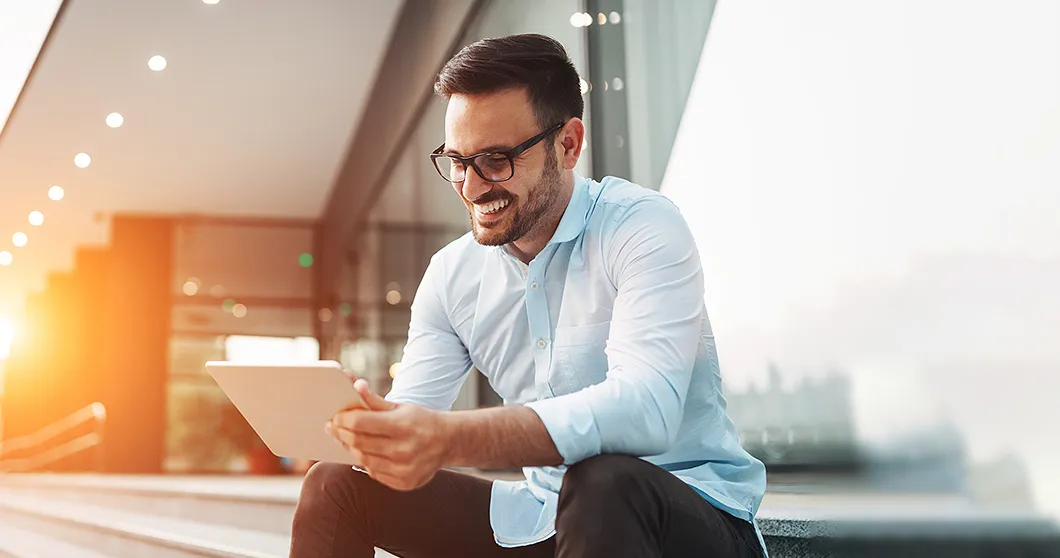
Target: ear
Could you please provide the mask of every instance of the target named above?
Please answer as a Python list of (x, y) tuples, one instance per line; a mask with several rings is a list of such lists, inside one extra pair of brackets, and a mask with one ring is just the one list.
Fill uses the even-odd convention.
[(577, 163), (580, 157), (585, 139), (585, 126), (581, 119), (577, 118), (571, 118), (557, 134), (557, 151), (563, 169), (568, 170), (573, 170)]

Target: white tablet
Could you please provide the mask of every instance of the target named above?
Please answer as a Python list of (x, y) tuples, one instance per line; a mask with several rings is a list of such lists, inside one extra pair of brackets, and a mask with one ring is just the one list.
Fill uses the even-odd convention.
[(210, 361), (204, 366), (273, 454), (282, 457), (348, 464), (354, 464), (349, 453), (332, 437), (325, 432), (325, 424), (338, 410), (365, 405), (353, 386), (353, 381), (338, 362), (326, 361), (300, 365), (276, 365), (240, 364), (224, 361)]

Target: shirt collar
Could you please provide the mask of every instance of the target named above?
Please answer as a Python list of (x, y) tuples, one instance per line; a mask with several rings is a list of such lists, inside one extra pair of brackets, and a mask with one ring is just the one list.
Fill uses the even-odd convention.
[[(591, 203), (589, 192), (589, 180), (575, 172), (573, 190), (567, 207), (555, 232), (546, 246), (570, 241), (575, 239), (584, 231), (587, 221)], [(506, 256), (517, 260), (508, 250), (506, 244), (494, 247)]]
[(579, 236), (585, 228), (589, 207), (589, 201), (588, 180), (574, 172), (573, 191), (569, 203), (553, 236), (548, 244), (561, 243), (573, 240)]

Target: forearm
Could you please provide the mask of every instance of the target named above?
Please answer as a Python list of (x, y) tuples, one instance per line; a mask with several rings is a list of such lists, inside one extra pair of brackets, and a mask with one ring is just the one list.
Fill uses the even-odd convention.
[(447, 445), (445, 466), (497, 469), (533, 466), (553, 466), (562, 464), (563, 460), (544, 424), (534, 410), (523, 406), (506, 406), (501, 407), (463, 411), (446, 412), (442, 414), (442, 435)]

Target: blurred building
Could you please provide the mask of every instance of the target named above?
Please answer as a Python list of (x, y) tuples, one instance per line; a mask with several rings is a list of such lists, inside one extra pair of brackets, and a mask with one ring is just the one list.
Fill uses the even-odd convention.
[(994, 460), (971, 466), (968, 473), (968, 490), (977, 502), (985, 506), (1013, 510), (1036, 508), (1036, 499), (1025, 461), (1014, 454), (1006, 454)]
[(729, 412), (740, 430), (742, 442), (748, 450), (772, 469), (797, 468), (853, 467), (858, 464), (859, 456), (850, 379), (836, 371), (821, 379), (804, 379), (791, 388), (786, 389), (780, 369), (774, 365), (769, 368), (768, 382), (763, 388), (752, 384), (746, 391), (727, 394)]
[(985, 499), (999, 499), (1004, 487), (1013, 489), (1014, 498), (1021, 502), (1026, 489), (1019, 484), (1026, 481), (1010, 460), (993, 464), (970, 475), (964, 440), (951, 424), (927, 424), (911, 430), (896, 430), (889, 440), (865, 440), (858, 434), (851, 378), (835, 369), (821, 377), (803, 376), (797, 381), (784, 381), (792, 376), (771, 364), (765, 387), (751, 383), (746, 390), (727, 393), (728, 411), (739, 429), (744, 448), (764, 462), (772, 474), (771, 483), (809, 485), (821, 479), (833, 484), (849, 483), (861, 490), (982, 494)]

